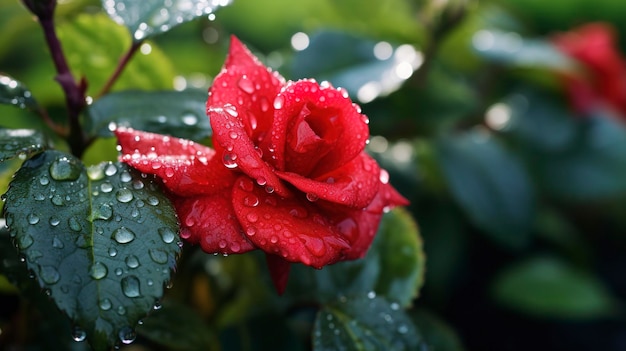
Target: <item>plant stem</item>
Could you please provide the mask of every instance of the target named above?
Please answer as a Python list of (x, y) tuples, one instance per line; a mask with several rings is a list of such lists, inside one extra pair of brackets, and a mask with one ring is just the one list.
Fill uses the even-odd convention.
[(71, 151), (75, 156), (80, 157), (89, 143), (86, 138), (79, 123), (79, 117), (86, 104), (85, 94), (87, 85), (84, 79), (79, 82), (75, 81), (71, 73), (64, 54), (62, 48), (61, 44), (56, 34), (54, 23), (54, 19), (52, 15), (43, 16), (38, 14), (39, 21), (44, 32), (45, 39), (51, 53), (52, 57), (57, 73), (55, 79), (59, 82), (65, 94), (66, 105), (68, 112), (68, 116), (69, 132), (68, 141)]
[(119, 77), (130, 60), (139, 48), (143, 43), (143, 40), (137, 42), (133, 41), (132, 45), (125, 54), (121, 57), (115, 70), (111, 76), (101, 90), (98, 95), (98, 97), (106, 94), (110, 91), (112, 87)]

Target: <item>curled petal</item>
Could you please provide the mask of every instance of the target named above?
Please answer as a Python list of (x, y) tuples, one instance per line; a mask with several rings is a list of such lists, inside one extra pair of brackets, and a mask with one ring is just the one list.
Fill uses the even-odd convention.
[(221, 156), (223, 163), (222, 168), (237, 168), (250, 177), (256, 180), (258, 184), (262, 185), (282, 196), (289, 196), (289, 192), (284, 186), (274, 172), (271, 166), (266, 163), (261, 157), (262, 153), (253, 143), (245, 132), (245, 131), (237, 110), (232, 106), (226, 106), (223, 108), (212, 108), (208, 111), (210, 116), (211, 125), (214, 131), (213, 138), (213, 143), (219, 145), (223, 152)]
[(235, 178), (234, 174), (222, 166), (221, 160), (217, 159), (214, 150), (195, 142), (164, 135), (138, 131), (127, 128), (119, 128), (115, 131), (122, 153), (119, 159), (144, 173), (153, 174), (161, 178), (165, 186), (174, 194), (180, 196), (192, 196), (202, 194), (212, 194), (232, 185)]
[(230, 189), (224, 189), (222, 193), (218, 193), (212, 196), (201, 196), (190, 198), (175, 198), (173, 202), (181, 222), (181, 237), (192, 243), (199, 243), (203, 251), (210, 253), (230, 254), (247, 252), (255, 248), (243, 235), (229, 198)]
[(266, 254), (266, 260), (271, 277), (276, 290), (279, 295), (282, 295), (286, 287), (288, 280), (290, 269), (292, 264), (279, 256), (270, 254)]
[(288, 83), (274, 101), (275, 113), (271, 132), (270, 147), (276, 149), (277, 160), (276, 165), (279, 170), (291, 172), (314, 178), (337, 168), (350, 161), (362, 152), (369, 134), (366, 116), (362, 115), (358, 106), (354, 105), (344, 90), (334, 88), (328, 84), (320, 85), (310, 79)]
[(294, 173), (286, 172), (276, 172), (280, 178), (288, 182), (293, 185), (299, 190), (307, 194), (308, 199), (313, 201), (320, 199), (358, 209), (364, 208), (370, 204), (377, 192), (381, 170), (375, 160), (363, 152), (350, 162), (339, 168), (316, 179), (310, 179)]
[(207, 111), (214, 107), (221, 107), (229, 104), (235, 106), (239, 112), (242, 123), (247, 134), (256, 144), (265, 137), (265, 133), (269, 130), (273, 119), (273, 101), (284, 83), (284, 78), (277, 73), (270, 70), (261, 63), (234, 35), (231, 39), (230, 49), (222, 71), (216, 77), (209, 91), (209, 97), (207, 101)]
[(342, 258), (342, 251), (348, 248), (348, 244), (324, 215), (319, 212), (317, 208), (304, 199), (290, 198), (282, 198), (274, 194), (268, 194), (263, 188), (254, 185), (253, 181), (246, 176), (242, 176), (236, 180), (232, 195), (233, 204), (237, 217), (243, 228), (245, 235), (253, 244), (267, 253), (281, 256), (284, 260), (292, 262), (300, 262), (318, 268), (336, 262)]

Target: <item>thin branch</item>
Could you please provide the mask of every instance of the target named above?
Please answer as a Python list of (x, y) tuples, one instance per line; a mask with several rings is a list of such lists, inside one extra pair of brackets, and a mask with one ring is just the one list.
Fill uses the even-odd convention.
[(132, 45), (125, 54), (121, 57), (115, 70), (111, 76), (101, 90), (97, 96), (99, 97), (104, 95), (108, 93), (111, 89), (131, 59), (143, 43), (143, 41), (136, 41), (138, 42), (133, 41)]

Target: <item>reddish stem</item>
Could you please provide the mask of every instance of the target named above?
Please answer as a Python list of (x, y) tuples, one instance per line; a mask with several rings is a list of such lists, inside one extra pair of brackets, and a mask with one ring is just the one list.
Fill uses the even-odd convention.
[(121, 57), (115, 70), (111, 76), (101, 90), (97, 96), (102, 96), (106, 94), (110, 91), (114, 84), (117, 80), (130, 60), (134, 55), (142, 44), (144, 41), (139, 41), (137, 42), (133, 41), (132, 45), (125, 54)]

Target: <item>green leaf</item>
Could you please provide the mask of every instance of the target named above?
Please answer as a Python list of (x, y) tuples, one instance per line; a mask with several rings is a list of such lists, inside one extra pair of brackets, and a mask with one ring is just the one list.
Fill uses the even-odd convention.
[(535, 257), (508, 267), (496, 278), (493, 288), (493, 293), (496, 300), (503, 305), (519, 312), (542, 318), (575, 318), (582, 319), (606, 317), (615, 313), (617, 306), (616, 301), (603, 284), (593, 274), (577, 269), (554, 257)]
[(435, 315), (422, 309), (417, 309), (409, 312), (409, 315), (414, 324), (421, 333), (423, 335), (424, 343), (428, 345), (427, 350), (442, 351), (463, 351), (464, 348), (459, 337), (451, 327)]
[(200, 317), (196, 312), (185, 305), (178, 302), (170, 301), (163, 304), (163, 306), (149, 316), (137, 329), (137, 333), (154, 342), (160, 345), (166, 346), (168, 350), (209, 350), (215, 342), (215, 336), (210, 328)]
[(472, 43), (475, 50), (478, 54), (492, 61), (516, 67), (531, 68), (540, 68), (564, 72), (576, 70), (577, 65), (575, 61), (562, 53), (553, 45), (549, 41), (541, 40), (523, 39), (518, 33), (512, 32), (503, 32), (495, 30), (480, 30), (472, 37)]
[[(68, 21), (60, 23), (58, 27), (59, 36), (63, 43), (70, 67), (75, 74), (80, 77), (85, 76), (88, 82), (88, 95), (96, 97), (116, 68), (122, 55), (131, 47), (131, 41), (124, 28), (114, 23), (103, 13), (95, 14), (81, 14)], [(141, 49), (134, 55), (114, 85), (114, 89), (118, 90), (127, 89), (142, 89), (151, 90), (172, 88), (175, 75), (175, 71), (168, 57), (159, 48), (155, 43), (145, 42), (146, 54), (142, 53)]]
[(373, 41), (339, 32), (322, 31), (311, 37), (309, 46), (295, 55), (293, 66), (293, 76), (300, 78), (315, 78), (319, 80), (328, 80), (336, 86), (345, 88), (351, 96), (356, 97), (360, 102), (365, 103), (369, 102), (380, 96), (388, 95), (400, 88), (402, 84), (422, 63), (422, 57), (411, 45), (405, 45), (394, 47), (388, 43), (377, 43)]
[(146, 0), (142, 1), (128, 0), (119, 0), (115, 1), (107, 0), (102, 0), (102, 5), (107, 14), (116, 22), (126, 26), (132, 35), (134, 41), (140, 41), (155, 35), (166, 32), (176, 26), (203, 16), (209, 15), (218, 8), (229, 4), (231, 0), (221, 1), (199, 0)]
[(501, 244), (511, 247), (519, 247), (528, 243), (534, 210), (534, 190), (524, 168), (517, 158), (506, 150), (490, 136), (476, 130), (467, 133), (440, 139), (435, 146), (442, 172), (448, 184), (451, 194), (475, 226), (481, 229), (493, 239)]
[(313, 351), (338, 350), (417, 350), (421, 343), (421, 337), (411, 321), (396, 303), (389, 303), (385, 299), (377, 297), (372, 293), (365, 296), (359, 296), (348, 298), (344, 297), (323, 307), (318, 314), (314, 325), (313, 342)]
[(39, 107), (30, 90), (22, 83), (6, 75), (0, 74), (0, 103), (12, 105), (24, 109), (37, 110)]
[(203, 90), (187, 90), (183, 91), (158, 91), (154, 92), (134, 91), (127, 91), (109, 94), (90, 105), (87, 111), (87, 120), (85, 129), (89, 135), (106, 136), (112, 136), (109, 125), (112, 121), (118, 125), (131, 127), (140, 130), (163, 134), (171, 134), (177, 137), (195, 140), (199, 140), (209, 137), (212, 132), (208, 117), (206, 115), (206, 106), (207, 92)]
[(313, 298), (324, 300), (333, 300), (339, 295), (375, 293), (404, 306), (409, 305), (416, 296), (423, 282), (425, 259), (417, 226), (407, 211), (401, 208), (397, 208), (384, 216), (375, 239), (365, 258), (353, 261), (342, 262), (325, 267), (321, 270), (313, 270), (308, 267), (294, 265), (292, 277), (288, 291), (292, 289), (291, 293), (313, 294)]
[(28, 129), (6, 129), (0, 128), (0, 145), (2, 145), (2, 149), (0, 149), (0, 162), (2, 162), (16, 157), (25, 158), (29, 157), (36, 153), (43, 151), (47, 146), (47, 142), (43, 134), (37, 131)]
[(90, 343), (95, 349), (104, 350), (116, 343), (126, 343), (132, 339), (135, 324), (148, 313), (162, 296), (164, 283), (169, 280), (179, 249), (176, 232), (177, 224), (174, 210), (153, 179), (143, 177), (124, 164), (105, 163), (87, 168), (73, 156), (56, 151), (45, 151), (26, 161), (13, 180), (6, 195), (5, 211), (7, 224), (21, 254), (25, 257), (27, 266), (36, 276), (40, 286), (49, 293), (58, 307), (80, 328), (84, 329)]

